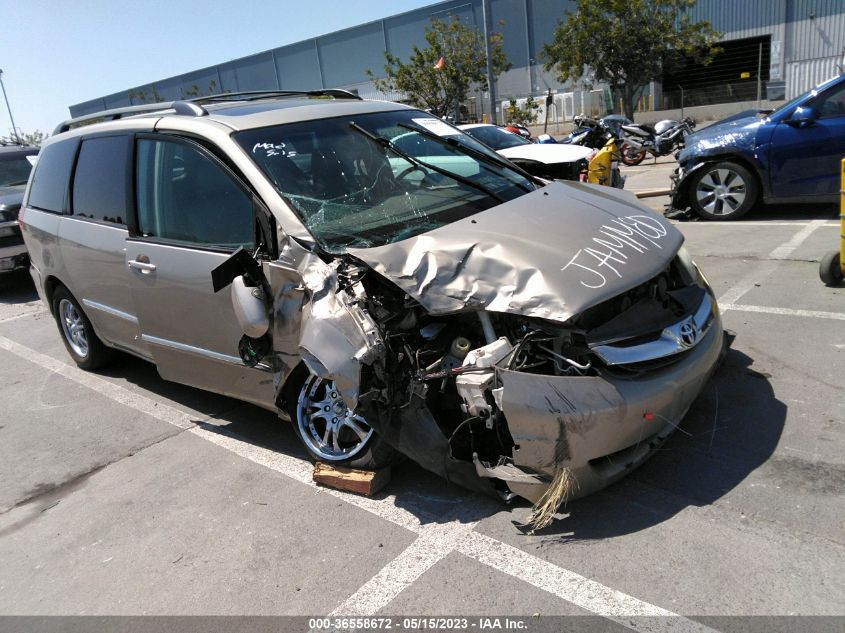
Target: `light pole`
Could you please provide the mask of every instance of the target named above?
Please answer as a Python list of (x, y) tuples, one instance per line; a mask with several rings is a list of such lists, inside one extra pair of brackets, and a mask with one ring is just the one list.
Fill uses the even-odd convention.
[(9, 103), (6, 93), (2, 78), (3, 71), (0, 68), (0, 87), (2, 90), (4, 98), (11, 121), (13, 134), (19, 145), (20, 143), (20, 139), (18, 135)]
[(489, 0), (482, 0), (483, 32), (485, 43), (486, 69), (486, 76), (488, 87), (490, 114), (490, 122), (494, 124), (498, 123), (496, 112), (496, 93), (493, 74), (491, 52), (489, 23), (490, 17)]

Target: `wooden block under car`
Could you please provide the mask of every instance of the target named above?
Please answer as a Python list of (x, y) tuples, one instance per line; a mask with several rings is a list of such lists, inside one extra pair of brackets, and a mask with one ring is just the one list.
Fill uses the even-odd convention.
[(374, 495), (387, 485), (391, 477), (390, 466), (377, 470), (362, 470), (331, 465), (317, 461), (314, 467), (313, 476), (313, 481), (321, 485), (341, 490), (369, 496)]

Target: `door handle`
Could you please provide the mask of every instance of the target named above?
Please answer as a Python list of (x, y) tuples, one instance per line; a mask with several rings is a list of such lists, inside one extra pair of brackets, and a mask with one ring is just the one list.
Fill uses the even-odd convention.
[(138, 270), (145, 274), (152, 272), (156, 270), (156, 266), (149, 262), (149, 258), (143, 255), (139, 255), (137, 259), (128, 261), (127, 264), (130, 268)]

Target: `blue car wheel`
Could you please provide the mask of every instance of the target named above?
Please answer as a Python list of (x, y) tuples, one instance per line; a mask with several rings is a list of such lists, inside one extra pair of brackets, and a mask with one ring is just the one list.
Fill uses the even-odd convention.
[(690, 206), (705, 220), (734, 220), (748, 212), (757, 201), (759, 189), (756, 179), (743, 165), (726, 161), (704, 166), (694, 177), (690, 185)]

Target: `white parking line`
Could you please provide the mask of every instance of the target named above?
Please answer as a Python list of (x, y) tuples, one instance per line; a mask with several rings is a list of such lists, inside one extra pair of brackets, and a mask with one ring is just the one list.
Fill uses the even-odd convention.
[(79, 369), (22, 345), (4, 336), (0, 336), (0, 348), (10, 352), (41, 367), (88, 388), (110, 399), (162, 421), (184, 429), (192, 427), (195, 423), (191, 416), (168, 405), (159, 402), (108, 381), (94, 374)]
[(733, 305), (760, 281), (769, 277), (779, 265), (780, 261), (785, 259), (816, 230), (824, 224), (824, 220), (814, 220), (797, 232), (791, 239), (775, 248), (768, 254), (767, 259), (754, 266), (733, 286), (724, 293), (717, 301), (722, 311), (728, 310), (725, 306)]
[(826, 221), (820, 220), (814, 220), (799, 231), (787, 242), (775, 248), (768, 256), (771, 259), (787, 259), (797, 248), (802, 243), (816, 230), (824, 225)]
[[(470, 521), (432, 522), (422, 523), (419, 517), (431, 515), (420, 508), (413, 511), (398, 507), (393, 495), (379, 501), (316, 486), (310, 479), (312, 468), (309, 462), (256, 446), (226, 433), (202, 428), (187, 414), (24, 346), (4, 336), (0, 336), (0, 348), (43, 368), (91, 389), (120, 404), (137, 410), (190, 432), (242, 457), (348, 503), (416, 533), (419, 538), (335, 609), (334, 613), (374, 615), (435, 564), (455, 550), (495, 569), (520, 579), (571, 602), (577, 606), (637, 630), (656, 631), (688, 630), (699, 633), (712, 630), (676, 614), (613, 589), (494, 539), (474, 532), (475, 523)], [(468, 516), (480, 514), (480, 502), (460, 505), (459, 512)], [(675, 616), (633, 623), (628, 618), (642, 615)]]
[[(641, 631), (658, 631), (713, 632), (710, 628), (681, 616), (608, 587), (574, 572), (565, 569), (488, 536), (471, 531), (459, 543), (458, 551), (499, 571), (520, 579), (527, 583), (557, 596), (588, 611), (602, 615), (623, 625)], [(655, 618), (631, 622), (629, 618), (645, 616)]]
[(0, 323), (0, 324), (17, 320), (26, 317), (42, 314), (48, 314), (48, 312), (42, 305), (38, 304), (32, 305), (31, 308), (21, 312), (17, 312), (22, 308), (30, 308), (30, 304), (7, 304), (0, 306), (4, 310), (0, 311), (0, 315), (4, 312), (9, 311), (10, 308), (14, 308), (15, 313), (10, 316), (0, 316)]
[(723, 306), (721, 304), (719, 308), (723, 311), (731, 310), (779, 315), (826, 319), (845, 320), (845, 313), (796, 309), (740, 304), (727, 304)]
[(420, 534), (416, 540), (329, 614), (331, 616), (371, 616), (377, 613), (433, 566), (454, 551), (460, 538), (464, 536), (474, 528), (475, 523), (465, 524), (428, 525)]
[(811, 225), (815, 222), (821, 222), (820, 226), (829, 227), (839, 227), (839, 222), (828, 220), (814, 220), (810, 221), (724, 221), (688, 222), (677, 223), (685, 228), (690, 227), (708, 227), (716, 226), (729, 227), (733, 229), (740, 229), (743, 227), (752, 227), (763, 226), (767, 227), (776, 226), (780, 226), (799, 227)]

